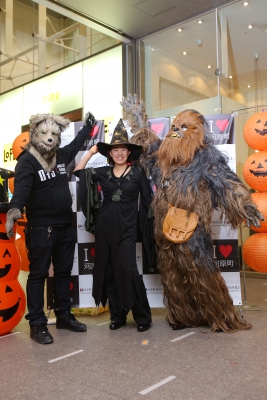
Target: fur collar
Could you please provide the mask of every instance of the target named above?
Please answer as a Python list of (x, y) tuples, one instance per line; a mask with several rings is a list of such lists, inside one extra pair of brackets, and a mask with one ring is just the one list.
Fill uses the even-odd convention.
[(50, 162), (48, 163), (38, 151), (35, 147), (30, 144), (27, 150), (34, 156), (41, 165), (46, 172), (50, 172), (55, 168), (56, 164), (56, 152), (53, 156)]

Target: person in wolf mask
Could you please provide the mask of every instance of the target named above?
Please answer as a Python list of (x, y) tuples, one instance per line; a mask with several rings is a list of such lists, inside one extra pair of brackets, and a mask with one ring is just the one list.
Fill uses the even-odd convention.
[[(213, 251), (210, 224), (214, 208), (219, 210), (221, 220), (230, 225), (235, 229), (245, 220), (248, 227), (252, 225), (258, 228), (263, 217), (253, 202), (248, 190), (228, 165), (225, 157), (214, 145), (208, 129), (208, 125), (203, 115), (196, 110), (185, 110), (177, 115), (166, 138), (161, 145), (157, 154), (157, 165), (152, 168), (158, 168), (159, 184), (152, 203), (155, 225), (155, 237), (157, 245), (158, 267), (161, 274), (165, 303), (168, 308), (167, 320), (174, 330), (178, 330), (191, 326), (209, 325), (212, 332), (222, 331), (227, 332), (233, 332), (242, 329), (250, 329), (252, 325), (240, 318), (234, 307), (226, 285), (213, 259)], [(184, 229), (188, 218), (194, 215), (196, 224), (192, 236), (185, 241), (181, 234), (183, 226), (178, 229), (181, 219), (180, 209), (185, 215)], [(174, 207), (171, 221), (166, 217), (172, 205)], [(177, 225), (174, 217), (177, 212)], [(171, 228), (166, 222), (171, 222)]]
[(48, 344), (53, 342), (53, 338), (47, 328), (47, 319), (44, 312), (44, 286), (52, 260), (54, 270), (56, 294), (55, 306), (56, 324), (56, 329), (66, 329), (77, 332), (87, 331), (87, 326), (77, 321), (71, 311), (70, 286), (71, 272), (73, 263), (75, 244), (75, 237), (72, 225), (72, 198), (70, 193), (66, 168), (81, 148), (96, 122), (94, 117), (91, 113), (87, 113), (84, 120), (84, 126), (72, 142), (64, 147), (59, 149), (61, 141), (61, 133), (69, 126), (70, 121), (64, 117), (51, 114), (38, 114), (30, 117), (30, 139), (23, 152), (19, 155), (15, 171), (15, 187), (14, 192), (7, 215), (6, 229), (9, 239), (13, 236), (12, 228), (16, 220), (21, 217), (22, 210), (26, 206), (27, 225), (25, 231), (25, 238), (28, 251), (29, 265), (29, 274), (26, 287), (28, 312), (25, 318), (30, 322), (30, 337), (36, 342), (42, 344)]

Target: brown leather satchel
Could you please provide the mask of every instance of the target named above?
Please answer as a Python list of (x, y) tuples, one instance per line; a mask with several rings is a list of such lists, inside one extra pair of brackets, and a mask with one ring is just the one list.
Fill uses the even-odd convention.
[(193, 212), (188, 213), (186, 210), (174, 207), (171, 205), (169, 205), (169, 209), (167, 214), (164, 220), (163, 227), (163, 233), (166, 238), (170, 241), (174, 243), (183, 243), (187, 241), (193, 234), (198, 222), (198, 218), (199, 218), (197, 214)]

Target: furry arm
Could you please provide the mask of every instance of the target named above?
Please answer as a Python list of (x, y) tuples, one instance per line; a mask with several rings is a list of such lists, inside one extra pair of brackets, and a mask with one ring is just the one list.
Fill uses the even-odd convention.
[(8, 238), (11, 239), (14, 235), (13, 228), (14, 224), (17, 220), (17, 219), (21, 218), (21, 212), (20, 210), (16, 208), (13, 208), (9, 210), (7, 214), (6, 222), (5, 227), (6, 225), (6, 230)]
[(96, 120), (93, 114), (89, 112), (88, 111), (85, 115), (84, 120), (84, 125), (86, 125), (90, 130), (91, 132), (91, 130), (94, 126), (96, 124)]

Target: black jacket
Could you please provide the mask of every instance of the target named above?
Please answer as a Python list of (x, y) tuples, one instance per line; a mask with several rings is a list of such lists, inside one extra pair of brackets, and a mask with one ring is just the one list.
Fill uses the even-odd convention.
[(57, 150), (56, 157), (56, 166), (52, 172), (45, 172), (41, 165), (33, 155), (26, 150), (19, 156), (15, 171), (15, 186), (14, 194), (10, 203), (10, 208), (16, 208), (21, 210), (26, 206), (26, 215), (28, 222), (28, 226), (47, 226), (71, 223), (72, 219), (72, 197), (69, 189), (68, 178), (66, 171), (66, 167), (77, 154), (85, 141), (89, 137), (90, 129), (85, 125), (73, 141), (64, 147)]

